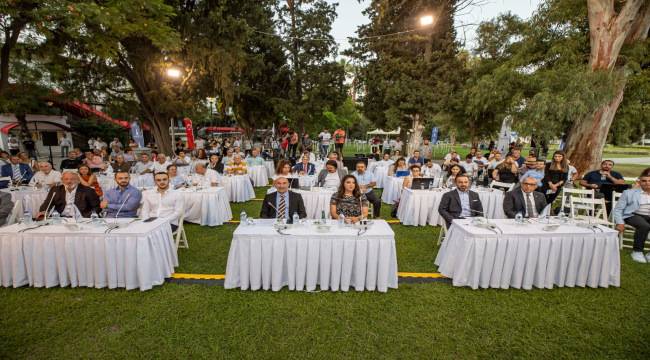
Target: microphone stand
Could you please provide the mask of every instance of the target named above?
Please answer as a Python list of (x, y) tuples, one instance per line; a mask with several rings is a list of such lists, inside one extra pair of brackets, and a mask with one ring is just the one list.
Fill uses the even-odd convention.
[(53, 191), (49, 202), (45, 210), (44, 219), (44, 221), (47, 221), (48, 214), (50, 205), (52, 204), (53, 199), (56, 195), (56, 193), (57, 192)]

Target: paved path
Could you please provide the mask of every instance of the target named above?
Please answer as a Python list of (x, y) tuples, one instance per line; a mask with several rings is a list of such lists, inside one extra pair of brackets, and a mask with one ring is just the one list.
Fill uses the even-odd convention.
[(623, 164), (644, 165), (650, 165), (650, 157), (639, 157), (637, 158), (611, 158), (611, 160), (615, 162), (617, 164)]

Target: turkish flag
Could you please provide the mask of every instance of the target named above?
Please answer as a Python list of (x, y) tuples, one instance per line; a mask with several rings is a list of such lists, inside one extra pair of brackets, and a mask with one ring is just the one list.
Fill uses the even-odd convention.
[(191, 119), (187, 118), (183, 118), (183, 123), (185, 127), (187, 140), (187, 148), (191, 150), (193, 150), (195, 147), (193, 131), (192, 123)]

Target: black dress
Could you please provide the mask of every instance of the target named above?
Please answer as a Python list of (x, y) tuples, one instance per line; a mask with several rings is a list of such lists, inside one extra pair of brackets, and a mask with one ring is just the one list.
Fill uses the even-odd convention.
[[(545, 170), (545, 175), (543, 179), (543, 183), (541, 191), (546, 195), (547, 204), (551, 204), (557, 197), (560, 193), (562, 188), (567, 181), (568, 177), (568, 170), (556, 169), (551, 169), (548, 165)], [(555, 193), (546, 193), (550, 188), (548, 184), (550, 182), (555, 184), (561, 181), (563, 182)]]

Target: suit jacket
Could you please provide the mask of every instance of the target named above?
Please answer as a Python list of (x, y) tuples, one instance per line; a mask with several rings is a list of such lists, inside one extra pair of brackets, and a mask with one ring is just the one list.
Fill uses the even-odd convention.
[[(74, 203), (81, 213), (82, 217), (89, 217), (94, 210), (97, 214), (101, 211), (99, 199), (94, 189), (78, 184), (76, 191)], [(45, 200), (38, 211), (49, 211), (52, 207), (56, 208), (57, 212), (61, 213), (64, 211), (66, 204), (66, 191), (64, 185), (61, 185), (51, 188)], [(54, 197), (50, 206), (48, 207), (49, 203), (53, 196)]]
[(302, 172), (303, 172), (307, 175), (314, 175), (315, 171), (315, 165), (309, 162), (306, 169), (305, 170), (304, 165), (301, 161), (300, 163), (298, 163), (293, 167), (293, 171)]
[[(444, 218), (448, 227), (450, 227), (453, 219), (461, 219), (462, 208), (459, 193), (458, 195), (458, 190), (453, 190), (443, 194), (438, 210), (440, 215)], [(476, 192), (469, 190), (469, 199), (471, 212), (473, 216), (483, 216), (483, 209), (482, 204), (478, 195)]]
[[(301, 195), (288, 190), (289, 196), (289, 202), (288, 206), (289, 210), (289, 219), (286, 219), (290, 222), (292, 219), (293, 214), (297, 212), (301, 219), (306, 218), (307, 216), (303, 200)], [(260, 218), (267, 219), (271, 219), (276, 218), (276, 210), (272, 207), (278, 208), (277, 199), (277, 192), (273, 192), (266, 195), (261, 210), (260, 214)]]
[(13, 209), (14, 203), (12, 200), (12, 194), (5, 192), (0, 192), (0, 226), (6, 224), (7, 220), (11, 213)]
[[(19, 165), (21, 174), (23, 174), (23, 177), (21, 181), (24, 184), (29, 183), (33, 175), (32, 169), (26, 164), (20, 163)], [(0, 172), (0, 177), (11, 177), (13, 180), (13, 169), (11, 164), (8, 164), (1, 167)], [(0, 184), (0, 188), (5, 188), (9, 186), (9, 181), (2, 181)]]
[[(510, 191), (506, 192), (503, 203), (503, 208), (505, 213), (508, 218), (515, 218), (516, 214), (520, 213), (525, 215), (526, 211), (526, 205), (521, 189), (517, 189)], [(535, 203), (535, 207), (538, 214), (540, 214), (546, 206), (547, 204), (545, 196), (541, 193), (533, 190), (533, 198)]]
[(207, 168), (215, 171), (220, 174), (223, 174), (224, 169), (224, 165), (220, 160), (218, 163), (213, 166), (212, 164), (208, 162), (206, 165)]

